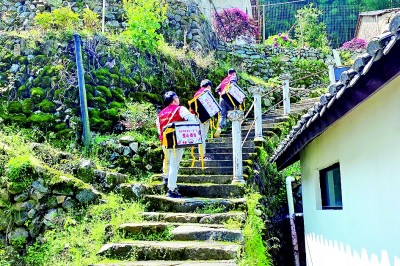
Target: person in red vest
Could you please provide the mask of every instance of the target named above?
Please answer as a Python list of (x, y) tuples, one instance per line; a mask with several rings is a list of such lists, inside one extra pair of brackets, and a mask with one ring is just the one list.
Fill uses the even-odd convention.
[(229, 110), (233, 110), (233, 108), (227, 101), (222, 98), (222, 95), (225, 94), (225, 88), (231, 83), (236, 83), (237, 81), (237, 77), (236, 70), (234, 69), (228, 69), (228, 74), (221, 82), (216, 88), (215, 92), (219, 93), (220, 99), (221, 113), (221, 118), (220, 123), (214, 135), (214, 137), (218, 138), (223, 128), (226, 126), (227, 114)]
[[(168, 91), (163, 95), (164, 103), (166, 107), (159, 113), (156, 122), (160, 141), (163, 142), (163, 128), (168, 124), (174, 122), (185, 121), (196, 122), (195, 116), (189, 112), (187, 108), (179, 105), (180, 103), (179, 98), (176, 93), (172, 91)], [(173, 198), (181, 198), (182, 196), (178, 191), (177, 184), (177, 180), (179, 165), (183, 155), (184, 149), (180, 148), (172, 149), (167, 149), (164, 145), (162, 146), (166, 160), (164, 160), (163, 174), (164, 182), (168, 188), (167, 196)], [(169, 165), (164, 165), (167, 163)]]
[[(206, 151), (206, 141), (209, 129), (210, 123), (209, 119), (208, 121), (207, 121), (203, 123), (200, 122), (200, 126), (202, 138), (202, 146), (199, 145), (199, 153), (201, 148), (202, 148), (204, 159), (205, 160), (209, 160), (209, 159), (206, 155), (205, 157)], [(201, 81), (200, 85), (200, 89), (194, 94), (194, 98), (198, 96), (207, 90), (211, 92), (211, 88), (213, 85), (211, 81), (207, 79), (205, 79)]]

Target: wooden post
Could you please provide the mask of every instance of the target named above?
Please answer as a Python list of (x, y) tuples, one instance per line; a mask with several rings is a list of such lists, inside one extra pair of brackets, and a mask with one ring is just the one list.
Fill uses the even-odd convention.
[(244, 118), (244, 112), (240, 110), (228, 111), (228, 117), (232, 122), (232, 134), (233, 156), (233, 178), (232, 183), (246, 184), (243, 176), (243, 172), (242, 149), (242, 140), (241, 123)]

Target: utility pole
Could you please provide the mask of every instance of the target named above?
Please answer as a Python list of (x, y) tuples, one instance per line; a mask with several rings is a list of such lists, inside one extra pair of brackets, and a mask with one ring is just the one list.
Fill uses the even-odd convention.
[(103, 0), (102, 3), (102, 32), (104, 35), (105, 29), (105, 1), (107, 0)]

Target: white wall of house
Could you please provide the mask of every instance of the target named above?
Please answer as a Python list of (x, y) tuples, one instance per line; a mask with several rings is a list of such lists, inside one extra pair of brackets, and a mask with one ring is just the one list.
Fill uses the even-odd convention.
[[(306, 243), (307, 265), (320, 266), (348, 266), (391, 265), (400, 266), (400, 75), (383, 88), (330, 127), (322, 134), (308, 145), (301, 153), (303, 201)], [(343, 210), (322, 210), (319, 183), (319, 170), (340, 162)]]
[(384, 32), (388, 30), (391, 19), (392, 19), (398, 10), (399, 9), (395, 9), (395, 10), (380, 14), (375, 16), (369, 15), (362, 16), (359, 18), (359, 22), (358, 29), (356, 33), (356, 38), (361, 38), (369, 42), (373, 37), (378, 36)]
[[(251, 19), (252, 17), (252, 11), (251, 4), (250, 0), (228, 0), (230, 1), (224, 0), (212, 0), (213, 4), (214, 4), (216, 9), (219, 11), (225, 8), (230, 8), (234, 7), (239, 8), (248, 14)], [(214, 11), (214, 7), (212, 5), (209, 0), (194, 0), (198, 3), (201, 10), (208, 20), (211, 21), (211, 15)]]

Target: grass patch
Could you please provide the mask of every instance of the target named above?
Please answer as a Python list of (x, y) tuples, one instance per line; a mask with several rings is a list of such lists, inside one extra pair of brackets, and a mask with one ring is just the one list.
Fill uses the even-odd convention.
[(245, 240), (244, 252), (241, 260), (239, 263), (240, 266), (245, 266), (249, 265), (258, 266), (263, 266), (272, 265), (272, 261), (267, 251), (266, 244), (262, 238), (265, 227), (264, 223), (260, 216), (261, 211), (257, 209), (258, 202), (261, 197), (261, 195), (257, 193), (250, 193), (246, 198), (248, 209), (248, 215), (243, 229), (243, 233)]
[(142, 220), (141, 214), (144, 210), (143, 204), (124, 201), (119, 195), (111, 194), (105, 198), (104, 204), (94, 206), (90, 206), (85, 214), (76, 213), (72, 214), (67, 214), (63, 219), (63, 227), (46, 232), (42, 240), (38, 240), (34, 245), (28, 248), (27, 253), (24, 257), (24, 260), (27, 265), (87, 265), (99, 262), (104, 259), (96, 255), (98, 251), (105, 242), (117, 242), (124, 239), (124, 235), (117, 230), (120, 224), (130, 222), (138, 222)]

